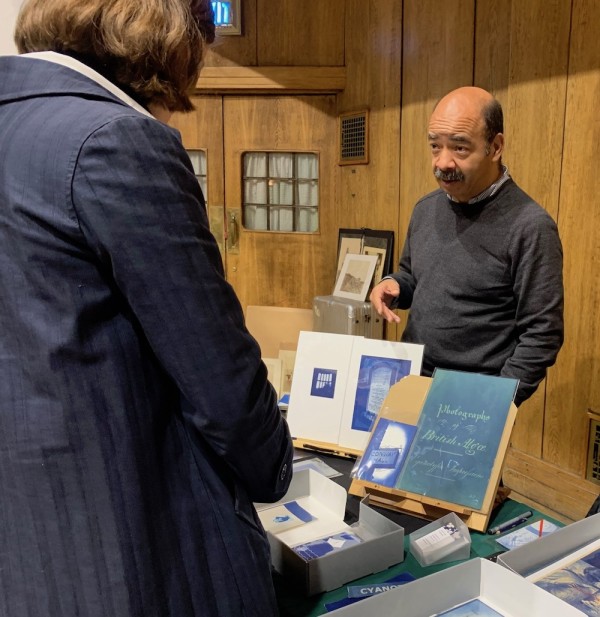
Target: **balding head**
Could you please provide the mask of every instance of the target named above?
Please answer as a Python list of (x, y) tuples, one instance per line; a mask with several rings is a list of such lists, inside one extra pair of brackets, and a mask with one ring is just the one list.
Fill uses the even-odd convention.
[(491, 93), (481, 88), (473, 86), (464, 86), (456, 89), (450, 92), (440, 99), (433, 110), (432, 117), (437, 113), (446, 113), (454, 108), (458, 108), (463, 113), (471, 113), (472, 117), (478, 116), (482, 119), (483, 123), (484, 136), (487, 142), (491, 143), (497, 133), (504, 133), (503, 120), (503, 112), (500, 104)]

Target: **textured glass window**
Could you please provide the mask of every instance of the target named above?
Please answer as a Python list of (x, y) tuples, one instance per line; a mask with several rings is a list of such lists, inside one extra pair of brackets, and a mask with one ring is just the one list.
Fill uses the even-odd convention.
[(207, 158), (206, 151), (202, 150), (188, 150), (187, 151), (193, 166), (195, 175), (200, 185), (206, 202), (208, 202), (207, 187)]
[(312, 233), (318, 231), (319, 225), (318, 213), (319, 199), (318, 182), (319, 174), (317, 154), (301, 152), (246, 152), (243, 156), (243, 224), (246, 229), (253, 230)]

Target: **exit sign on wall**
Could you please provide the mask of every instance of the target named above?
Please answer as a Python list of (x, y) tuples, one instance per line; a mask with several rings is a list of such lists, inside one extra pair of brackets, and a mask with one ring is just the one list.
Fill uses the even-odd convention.
[(240, 0), (219, 0), (212, 2), (215, 24), (219, 30), (219, 34), (241, 34), (240, 5)]

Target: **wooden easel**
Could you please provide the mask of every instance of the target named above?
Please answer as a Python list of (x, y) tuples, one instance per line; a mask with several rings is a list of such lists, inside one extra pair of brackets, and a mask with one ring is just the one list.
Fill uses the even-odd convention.
[(323, 442), (311, 439), (297, 438), (292, 440), (295, 448), (304, 449), (317, 453), (321, 453), (346, 458), (355, 458), (362, 455), (362, 451), (346, 448), (338, 444)]
[[(361, 497), (368, 496), (371, 504), (427, 519), (437, 519), (450, 512), (455, 512), (468, 527), (477, 531), (485, 531), (488, 525), (500, 481), (502, 469), (517, 411), (516, 405), (512, 404), (503, 431), (481, 509), (477, 510), (458, 504), (440, 500), (430, 497), (383, 486), (368, 481), (353, 479), (348, 493)], [(408, 424), (416, 425), (431, 382), (431, 378), (409, 375), (392, 387), (383, 403), (378, 419), (382, 417)]]

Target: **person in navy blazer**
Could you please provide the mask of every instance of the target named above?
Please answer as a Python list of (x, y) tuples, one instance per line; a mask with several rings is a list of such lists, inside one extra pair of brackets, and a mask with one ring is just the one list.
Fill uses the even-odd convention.
[(162, 122), (173, 111), (191, 110), (188, 89), (196, 82), (204, 49), (215, 37), (209, 0), (29, 0), (22, 8), (14, 35), (21, 55), (0, 57), (0, 614), (9, 617), (123, 617), (268, 616), (277, 614), (268, 543), (252, 502), (273, 502), (284, 496), (292, 476), (292, 444), (257, 344), (245, 327), (242, 309), (224, 274), (217, 244), (209, 230), (204, 199), (178, 133)]

